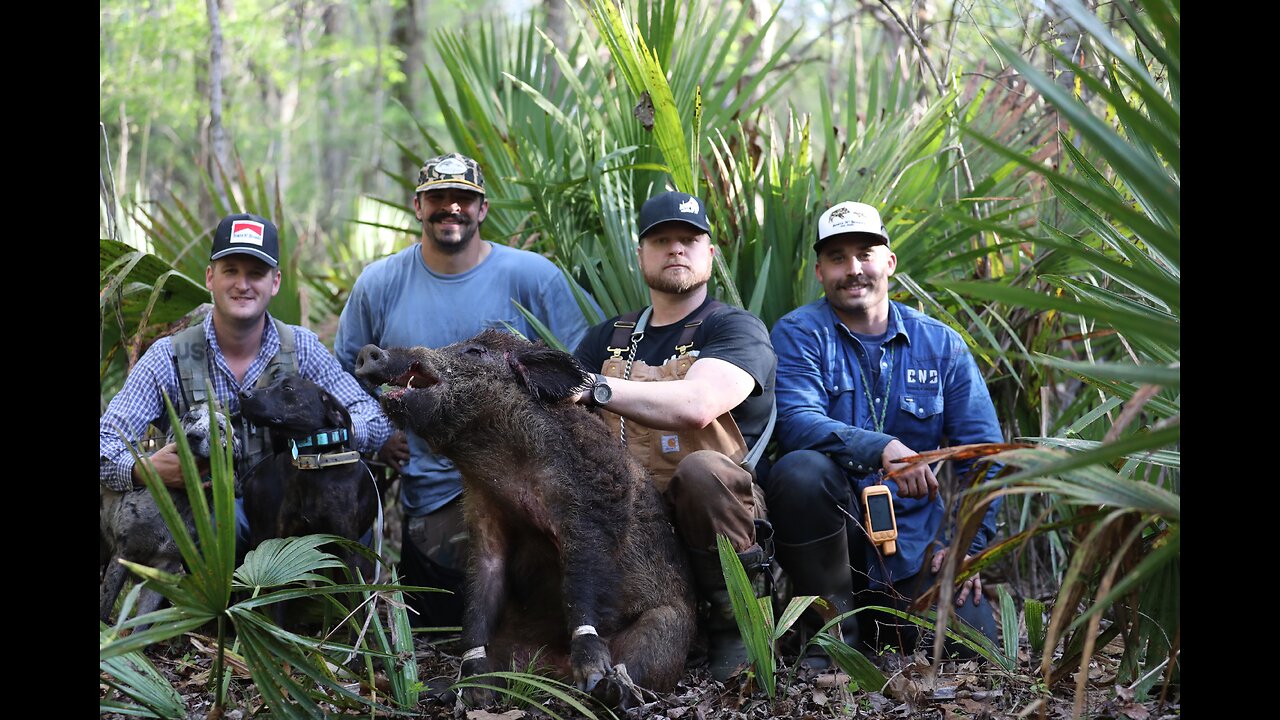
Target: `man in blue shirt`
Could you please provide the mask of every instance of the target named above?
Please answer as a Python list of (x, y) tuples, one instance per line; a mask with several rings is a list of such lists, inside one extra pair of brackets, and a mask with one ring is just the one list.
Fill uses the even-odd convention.
[[(538, 335), (512, 302), (518, 302), (548, 327), (568, 348), (577, 346), (588, 326), (564, 274), (544, 256), (481, 239), (480, 230), (489, 208), (482, 171), (476, 160), (455, 153), (428, 159), (419, 173), (412, 206), (422, 225), (420, 242), (369, 265), (360, 275), (341, 314), (334, 349), (344, 368), (350, 372), (361, 349), (370, 342), (383, 348), (420, 346), (440, 347), (467, 339), (485, 329), (513, 327), (532, 340)], [(411, 594), (409, 600), (428, 625), (449, 626), (460, 624), (467, 535), (461, 509), (462, 477), (449, 459), (434, 454), (424, 440), (410, 433), (396, 432), (379, 454), (401, 472), (400, 495), (405, 514), (400, 572), (403, 583), (450, 590), (454, 593)]]
[[(773, 467), (765, 489), (781, 565), (793, 579), (795, 593), (820, 595), (839, 613), (869, 604), (904, 608), (931, 584), (949, 547), (942, 533), (947, 515), (933, 470), (924, 463), (885, 482), (881, 473), (903, 467), (893, 460), (948, 445), (1003, 441), (986, 384), (960, 335), (941, 323), (887, 297), (888, 282), (897, 260), (877, 210), (867, 204), (843, 201), (821, 215), (815, 245), (816, 273), (826, 297), (788, 313), (770, 333), (777, 357), (778, 436), (784, 456)], [(898, 530), (897, 553), (883, 557), (864, 532), (860, 492), (869, 485), (883, 483), (890, 489)], [(846, 641), (852, 645), (858, 636), (874, 649), (897, 643), (909, 651), (916, 643), (915, 627), (890, 616), (863, 612), (843, 624)], [(994, 618), (975, 574), (956, 592), (956, 615), (995, 641)], [(994, 536), (998, 501), (990, 507), (965, 557), (979, 553)], [(823, 666), (827, 658), (811, 648), (808, 664)], [(955, 476), (964, 478), (971, 463), (957, 463)]]
[[(280, 287), (278, 232), (273, 222), (248, 213), (226, 216), (216, 228), (205, 284), (212, 294), (213, 308), (201, 324), (156, 341), (133, 367), (120, 391), (113, 397), (100, 420), (100, 483), (111, 492), (123, 492), (144, 485), (128, 444), (140, 440), (149, 423), (167, 429), (168, 419), (163, 398), (166, 393), (181, 414), (194, 401), (204, 399), (207, 378), (221, 407), (233, 414), (244, 452), (236, 459), (239, 477), (272, 450), (263, 430), (239, 421), (239, 391), (267, 385), (280, 373), (296, 372), (324, 387), (345, 405), (352, 418), (353, 448), (371, 453), (384, 444), (392, 427), (379, 406), (342, 367), (312, 331), (272, 319), (266, 309)], [(170, 442), (148, 458), (165, 485), (175, 488), (185, 487), (175, 443)], [(238, 542), (247, 542), (247, 524), (238, 498)]]

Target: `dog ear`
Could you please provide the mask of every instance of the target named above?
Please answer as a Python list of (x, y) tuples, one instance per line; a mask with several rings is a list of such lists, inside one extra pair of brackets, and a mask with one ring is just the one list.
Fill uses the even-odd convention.
[(320, 390), (325, 408), (326, 427), (349, 428), (352, 426), (350, 413), (343, 403), (328, 391), (321, 387)]
[(590, 381), (590, 377), (578, 362), (574, 356), (538, 343), (514, 352), (507, 353), (508, 364), (517, 378), (535, 398), (545, 403), (554, 402), (570, 397)]

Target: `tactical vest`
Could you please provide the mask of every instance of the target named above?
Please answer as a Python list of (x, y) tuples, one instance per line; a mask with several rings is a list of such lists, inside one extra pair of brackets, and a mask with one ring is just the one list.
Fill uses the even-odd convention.
[[(208, 350), (203, 322), (187, 328), (172, 336), (174, 355), (178, 369), (180, 395), (177, 410), (181, 417), (193, 404), (208, 401), (206, 383), (210, 381)], [(237, 475), (242, 476), (262, 459), (272, 452), (271, 437), (267, 428), (259, 428), (236, 413), (231, 416), (232, 424), (241, 439), (241, 457), (237, 459)], [(279, 320), (272, 318), (280, 340), (280, 347), (256, 383), (255, 388), (264, 388), (283, 375), (298, 372), (297, 355), (293, 328)]]
[[(726, 412), (704, 428), (684, 430), (661, 430), (649, 428), (632, 421), (625, 421), (618, 415), (601, 408), (605, 422), (615, 434), (623, 436), (629, 452), (649, 470), (659, 491), (665, 493), (677, 465), (685, 457), (698, 450), (714, 450), (727, 456), (735, 463), (741, 463), (747, 455), (746, 442), (730, 412)], [(713, 299), (685, 324), (673, 349), (676, 355), (659, 366), (651, 366), (643, 361), (632, 360), (628, 371), (628, 355), (631, 350), (632, 336), (643, 311), (635, 311), (622, 316), (613, 324), (615, 329), (608, 348), (612, 355), (606, 359), (600, 372), (606, 376), (642, 382), (659, 382), (683, 379), (698, 358), (692, 354), (694, 334), (705, 319), (727, 306)]]

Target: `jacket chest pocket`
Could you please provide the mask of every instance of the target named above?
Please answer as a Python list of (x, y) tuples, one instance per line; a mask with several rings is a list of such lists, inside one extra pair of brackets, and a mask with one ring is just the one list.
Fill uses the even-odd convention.
[(824, 381), (824, 388), (828, 396), (828, 416), (841, 417), (841, 411), (848, 413), (852, 416), (854, 408), (857, 404), (857, 398), (861, 397), (862, 389), (854, 383), (858, 382), (851, 374), (842, 371), (835, 373)]
[(931, 421), (941, 414), (944, 408), (944, 397), (939, 394), (905, 394), (901, 397), (899, 405), (900, 411), (920, 421)]

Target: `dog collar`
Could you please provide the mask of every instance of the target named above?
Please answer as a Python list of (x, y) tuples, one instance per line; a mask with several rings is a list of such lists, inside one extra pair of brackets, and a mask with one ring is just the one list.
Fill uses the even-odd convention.
[(303, 470), (318, 470), (337, 465), (357, 463), (360, 459), (360, 453), (354, 450), (345, 452), (298, 455), (296, 445), (293, 449), (293, 457), (292, 464), (297, 468)]
[(332, 466), (359, 462), (360, 454), (354, 450), (339, 452), (300, 454), (299, 448), (313, 448), (317, 450), (322, 448), (336, 446), (345, 447), (350, 438), (350, 434), (347, 428), (333, 428), (320, 430), (307, 436), (289, 441), (293, 464), (296, 468), (306, 470), (317, 470)]
[(292, 444), (297, 448), (313, 447), (318, 448), (334, 445), (347, 443), (351, 437), (347, 428), (332, 428), (330, 429), (323, 429), (305, 437), (291, 440)]

